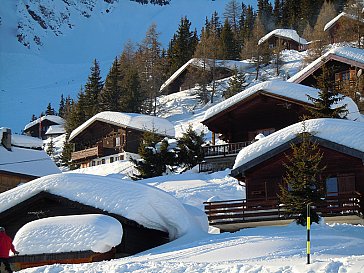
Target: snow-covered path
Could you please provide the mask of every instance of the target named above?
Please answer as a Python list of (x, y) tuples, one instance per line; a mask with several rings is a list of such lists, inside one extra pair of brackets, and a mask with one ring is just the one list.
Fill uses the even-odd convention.
[(127, 272), (140, 273), (145, 272), (178, 273), (191, 272), (204, 273), (217, 272), (221, 273), (244, 272), (252, 273), (257, 272), (295, 273), (300, 272), (364, 272), (364, 226), (338, 225), (312, 225), (311, 265), (306, 265), (306, 228), (293, 224), (284, 227), (266, 227), (242, 230), (235, 233), (200, 235), (196, 234), (184, 237), (163, 246), (145, 252), (135, 256), (106, 262), (77, 265), (55, 265), (33, 269), (27, 269), (20, 272), (53, 273), (75, 272), (90, 273), (110, 272), (114, 273)]

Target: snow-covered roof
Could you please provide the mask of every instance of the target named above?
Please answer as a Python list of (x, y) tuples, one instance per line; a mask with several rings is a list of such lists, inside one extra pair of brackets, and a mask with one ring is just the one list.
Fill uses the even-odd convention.
[(11, 137), (11, 144), (18, 147), (29, 148), (42, 148), (43, 144), (43, 142), (41, 139), (29, 136), (23, 135), (12, 134)]
[(46, 135), (60, 134), (64, 134), (66, 132), (64, 126), (65, 125), (53, 125), (49, 127), (45, 134)]
[(300, 44), (305, 45), (307, 44), (307, 41), (303, 38), (298, 35), (296, 31), (297, 30), (289, 29), (275, 29), (264, 36), (258, 41), (258, 45), (260, 45), (273, 36), (276, 36), (281, 38), (290, 39)]
[(52, 115), (45, 115), (47, 116), (42, 116), (42, 117), (35, 120), (31, 122), (26, 125), (25, 124), (24, 131), (25, 131), (31, 127), (39, 123), (45, 121), (43, 120), (48, 120), (60, 125), (65, 124), (65, 120), (62, 118), (58, 116)]
[[(129, 181), (112, 178), (93, 175), (69, 173), (64, 173), (44, 177), (37, 179), (0, 194), (0, 213), (18, 204), (43, 191), (44, 191), (87, 205), (101, 209), (110, 213), (114, 213), (135, 221), (140, 224), (146, 227), (163, 231), (168, 232), (171, 239), (179, 237), (187, 233), (190, 228), (196, 228), (196, 222), (181, 203), (173, 196), (159, 189), (133, 181)], [(201, 230), (201, 224), (198, 228)]]
[[(175, 72), (164, 82), (160, 88), (160, 91), (164, 89), (172, 83), (183, 71), (187, 69), (187, 67), (191, 65), (197, 67), (205, 67), (208, 71), (213, 61), (213, 60), (209, 59), (205, 59), (205, 62), (203, 59), (197, 58), (192, 58), (182, 66)], [(225, 68), (227, 68), (232, 70), (236, 68), (240, 71), (245, 70), (255, 65), (251, 63), (246, 61), (224, 60), (215, 60), (215, 66)]]
[[(364, 123), (340, 119), (313, 119), (305, 121), (305, 131), (310, 133), (317, 137), (364, 152)], [(288, 142), (296, 137), (299, 133), (303, 132), (303, 123), (299, 122), (275, 132), (260, 140), (242, 149), (237, 156), (233, 168), (235, 169), (266, 153), (279, 146)]]
[(89, 215), (62, 216), (45, 218), (33, 221), (28, 223), (19, 229), (14, 238), (13, 242), (16, 250), (23, 255), (39, 254), (46, 253), (55, 253), (92, 250), (93, 252), (104, 253), (110, 250), (121, 243), (123, 232), (122, 227), (120, 222), (114, 218), (106, 215), (94, 214), (87, 214)]
[[(342, 12), (339, 14), (334, 18), (327, 23), (324, 27), (324, 31), (326, 31), (330, 29), (340, 18), (345, 17), (350, 19), (357, 20), (355, 16), (354, 15), (343, 12)], [(362, 22), (364, 22), (363, 19)]]
[(89, 126), (96, 121), (98, 121), (123, 127), (136, 129), (142, 131), (148, 131), (163, 135), (174, 137), (175, 136), (175, 132), (173, 124), (166, 119), (153, 116), (146, 115), (133, 113), (126, 113), (106, 111), (97, 114), (71, 132), (69, 140), (71, 141), (73, 139), (83, 131)]
[(364, 49), (349, 47), (335, 47), (330, 50), (307, 66), (299, 72), (287, 80), (289, 82), (294, 82), (298, 83), (305, 79), (309, 75), (318, 69), (322, 65), (328, 61), (332, 59), (340, 61), (345, 63), (349, 63), (358, 67), (364, 69)]
[(26, 148), (15, 147), (11, 147), (11, 151), (8, 150), (1, 145), (0, 146), (0, 171), (3, 171), (31, 176), (40, 177), (51, 174), (60, 173), (60, 171), (56, 165), (46, 153), (44, 150), (37, 150)]
[[(294, 83), (283, 81), (277, 80), (272, 81), (268, 81), (261, 83), (255, 85), (225, 100), (220, 103), (213, 106), (206, 111), (203, 120), (205, 121), (210, 118), (228, 109), (238, 103), (248, 98), (258, 92), (263, 91), (275, 95), (281, 96), (292, 99), (297, 100), (309, 104), (313, 105), (313, 102), (308, 99), (308, 95), (314, 98), (318, 98), (319, 90), (314, 88)], [(359, 113), (358, 107), (352, 99), (348, 97), (343, 97), (345, 98), (336, 105), (333, 105), (333, 107), (338, 107), (336, 106), (347, 104), (347, 109), (349, 112), (347, 119), (362, 121), (362, 117)]]

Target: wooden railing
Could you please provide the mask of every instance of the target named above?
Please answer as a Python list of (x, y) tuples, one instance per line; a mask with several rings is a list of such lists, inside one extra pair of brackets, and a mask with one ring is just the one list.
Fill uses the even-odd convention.
[(102, 144), (100, 144), (95, 147), (89, 148), (87, 149), (74, 152), (72, 152), (71, 157), (72, 161), (76, 161), (80, 160), (94, 157), (98, 157), (102, 156), (103, 152), (103, 149)]
[[(295, 215), (288, 215), (284, 205), (280, 204), (277, 199), (267, 200), (248, 201), (245, 199), (240, 199), (238, 200), (232, 200), (208, 202), (204, 202), (205, 208), (205, 213), (207, 214), (210, 225), (218, 225), (249, 222), (270, 221), (288, 219), (293, 219)], [(360, 206), (360, 201), (361, 195), (357, 192), (351, 192), (347, 193), (343, 193), (336, 196), (332, 196), (326, 197), (322, 204), (316, 206), (318, 211), (321, 216), (359, 215), (362, 215), (363, 211)]]
[(205, 158), (210, 157), (219, 156), (236, 155), (242, 148), (246, 147), (252, 143), (251, 141), (248, 141), (244, 142), (231, 143), (220, 145), (204, 146), (203, 148), (204, 156)]

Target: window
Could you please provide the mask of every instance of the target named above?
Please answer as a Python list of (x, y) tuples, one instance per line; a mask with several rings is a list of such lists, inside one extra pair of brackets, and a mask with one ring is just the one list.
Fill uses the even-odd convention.
[(115, 145), (116, 147), (120, 146), (120, 137), (116, 137), (115, 140)]
[(102, 159), (101, 162), (101, 164), (105, 164), (105, 159)]
[(329, 196), (337, 196), (338, 194), (339, 189), (338, 188), (338, 178), (336, 177), (331, 177), (327, 179), (326, 180), (326, 195)]
[(114, 157), (110, 157), (110, 163), (113, 163), (114, 161)]
[(97, 164), (95, 163), (97, 162), (93, 161), (91, 162), (92, 166), (95, 166)]

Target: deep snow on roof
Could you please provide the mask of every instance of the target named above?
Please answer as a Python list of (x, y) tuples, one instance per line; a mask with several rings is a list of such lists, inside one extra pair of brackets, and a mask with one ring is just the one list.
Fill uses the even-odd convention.
[(166, 119), (142, 114), (105, 111), (97, 114), (75, 129), (70, 135), (70, 141), (83, 131), (95, 121), (99, 121), (123, 127), (136, 129), (143, 131), (148, 131), (163, 135), (174, 137), (175, 136), (175, 132), (173, 124)]
[[(42, 191), (61, 196), (74, 201), (101, 209), (110, 213), (114, 213), (135, 221), (140, 224), (146, 227), (163, 231), (168, 232), (171, 239), (179, 237), (187, 233), (189, 229), (197, 226), (195, 221), (187, 211), (185, 207), (175, 198), (169, 194), (156, 188), (133, 181), (129, 181), (106, 177), (92, 175), (68, 173), (52, 175), (37, 179), (0, 194), (0, 212), (4, 211)], [(199, 217), (199, 224), (197, 228), (207, 230), (207, 220), (206, 215)]]
[(45, 135), (60, 134), (64, 134), (66, 132), (64, 126), (65, 125), (53, 125), (49, 127), (45, 134)]
[(48, 120), (60, 125), (65, 124), (65, 120), (62, 118), (58, 116), (52, 115), (45, 115), (47, 116), (42, 116), (42, 117), (35, 120), (29, 123), (24, 127), (24, 131), (25, 131), (31, 127), (39, 123), (45, 121), (43, 120)]
[(341, 17), (345, 17), (350, 19), (357, 20), (355, 16), (354, 15), (343, 12), (342, 12), (336, 16), (336, 17), (331, 20), (325, 25), (324, 30), (325, 31), (331, 28)]
[(312, 70), (312, 72), (316, 70), (318, 65), (322, 64), (329, 60), (331, 55), (334, 55), (362, 64), (362, 69), (364, 66), (364, 49), (349, 47), (335, 47), (326, 52), (325, 54), (314, 61), (299, 72), (287, 80), (289, 82), (295, 82), (300, 79), (304, 75)]
[(27, 175), (32, 176), (39, 177), (51, 174), (60, 173), (60, 171), (56, 165), (46, 153), (44, 150), (37, 150), (26, 148), (12, 147), (10, 152), (1, 145), (0, 144), (0, 171), (4, 171), (14, 173)]
[(13, 242), (16, 250), (23, 255), (50, 253), (55, 253), (92, 250), (93, 252), (104, 253), (110, 250), (121, 243), (123, 232), (121, 223), (114, 218), (106, 215), (94, 214), (88, 214), (84, 215), (78, 215), (50, 217), (37, 220), (28, 223), (19, 229), (16, 234)]
[[(327, 119), (317, 119), (307, 120), (304, 122), (305, 128), (305, 132), (308, 132), (317, 137), (339, 144), (364, 152), (364, 123), (340, 119)], [(237, 168), (283, 144), (288, 142), (296, 137), (299, 133), (303, 132), (303, 122), (297, 123), (282, 129), (242, 149), (237, 156), (233, 169)]]
[(283, 38), (290, 39), (298, 43), (303, 45), (307, 44), (307, 41), (303, 38), (298, 35), (296, 31), (297, 30), (289, 29), (275, 29), (264, 36), (258, 41), (258, 45), (262, 44), (263, 43), (270, 38), (270, 37), (275, 36)]
[[(314, 98), (318, 98), (319, 90), (317, 89), (299, 84), (283, 81), (277, 80), (272, 81), (268, 81), (261, 83), (255, 85), (225, 100), (208, 109), (205, 113), (204, 117), (204, 121), (214, 116), (238, 103), (251, 96), (259, 91), (264, 91), (273, 94), (293, 99), (304, 102), (304, 103), (313, 104), (312, 101), (309, 100), (307, 94)], [(336, 106), (347, 104), (347, 109), (349, 113), (347, 117), (348, 119), (361, 121), (362, 117), (359, 113), (358, 107), (350, 97), (346, 97), (336, 105), (333, 105), (333, 107), (338, 107)]]
[(42, 148), (43, 144), (43, 142), (41, 139), (29, 136), (23, 135), (12, 134), (11, 137), (11, 144), (15, 146), (27, 148)]

